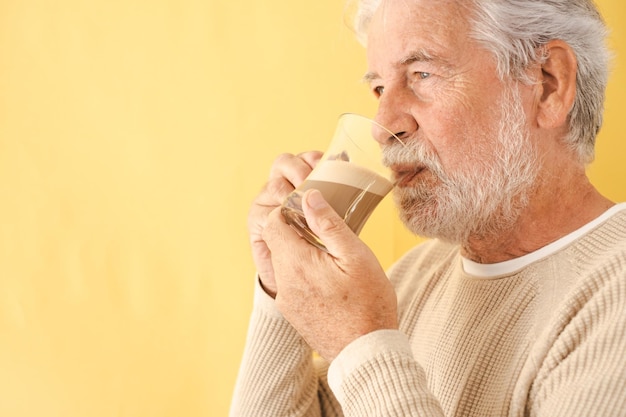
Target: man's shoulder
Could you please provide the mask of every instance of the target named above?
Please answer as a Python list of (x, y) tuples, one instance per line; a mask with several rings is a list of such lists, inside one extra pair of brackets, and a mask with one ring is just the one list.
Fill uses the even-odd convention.
[(560, 264), (555, 268), (561, 275), (565, 272), (573, 274), (572, 289), (570, 293), (568, 304), (576, 309), (580, 308), (592, 299), (605, 299), (603, 303), (607, 305), (612, 304), (626, 306), (626, 206), (617, 211), (593, 230), (580, 238), (569, 248), (557, 256)]
[(609, 229), (614, 231), (622, 239), (626, 239), (626, 202), (616, 204), (616, 205), (609, 210), (610, 215), (606, 221), (600, 226), (600, 229)]
[(615, 212), (593, 230), (581, 237), (574, 245), (574, 249), (580, 253), (576, 257), (582, 265), (587, 264), (597, 269), (601, 265), (612, 264), (619, 269), (626, 269), (626, 204), (623, 203), (615, 207)]

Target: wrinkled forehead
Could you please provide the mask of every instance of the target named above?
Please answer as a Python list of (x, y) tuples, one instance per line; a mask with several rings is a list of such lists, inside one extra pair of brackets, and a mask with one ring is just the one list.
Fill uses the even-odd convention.
[(367, 49), (403, 49), (410, 43), (422, 43), (432, 48), (454, 48), (467, 43), (470, 28), (468, 2), (456, 0), (382, 0), (371, 17), (367, 30)]
[(470, 2), (461, 0), (382, 0), (377, 3), (370, 4), (371, 9), (367, 24), (367, 32), (371, 31), (373, 26), (387, 29), (401, 27), (417, 29), (424, 31), (440, 30), (445, 27), (457, 31), (467, 28), (469, 24), (469, 16), (471, 11)]

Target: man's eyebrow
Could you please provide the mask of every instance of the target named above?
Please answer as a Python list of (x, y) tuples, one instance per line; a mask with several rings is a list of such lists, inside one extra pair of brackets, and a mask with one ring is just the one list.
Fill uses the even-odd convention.
[[(431, 62), (435, 61), (444, 63), (444, 61), (436, 56), (424, 50), (418, 50), (411, 52), (397, 62), (396, 67), (404, 67), (416, 62)], [(375, 80), (380, 78), (379, 74), (375, 72), (367, 72), (362, 78), (363, 83), (370, 83)]]
[(377, 73), (373, 72), (367, 72), (362, 78), (362, 82), (368, 84), (369, 84), (375, 80), (380, 78), (380, 77)]
[(424, 50), (417, 50), (419, 51), (414, 51), (410, 53), (398, 62), (398, 66), (406, 66), (411, 64), (415, 62), (431, 62), (437, 60), (436, 56)]

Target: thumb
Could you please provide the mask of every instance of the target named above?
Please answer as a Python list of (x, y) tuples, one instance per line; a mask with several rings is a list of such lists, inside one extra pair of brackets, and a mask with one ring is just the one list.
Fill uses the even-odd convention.
[(320, 239), (332, 255), (336, 257), (340, 257), (354, 245), (356, 234), (349, 228), (345, 222), (329, 204), (318, 190), (312, 189), (306, 192), (303, 197), (302, 206), (307, 223), (311, 229)]

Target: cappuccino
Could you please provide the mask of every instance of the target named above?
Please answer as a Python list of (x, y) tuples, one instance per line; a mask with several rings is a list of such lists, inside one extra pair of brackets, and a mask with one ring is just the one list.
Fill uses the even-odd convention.
[(389, 180), (369, 170), (343, 160), (325, 160), (320, 162), (305, 181), (292, 193), (288, 196), (281, 211), (287, 222), (291, 225), (304, 237), (311, 243), (320, 248), (326, 250), (321, 241), (311, 232), (306, 223), (301, 207), (301, 197), (307, 189), (316, 189), (320, 191), (326, 200), (356, 234), (359, 234), (366, 221), (380, 201), (386, 196), (393, 186)]

